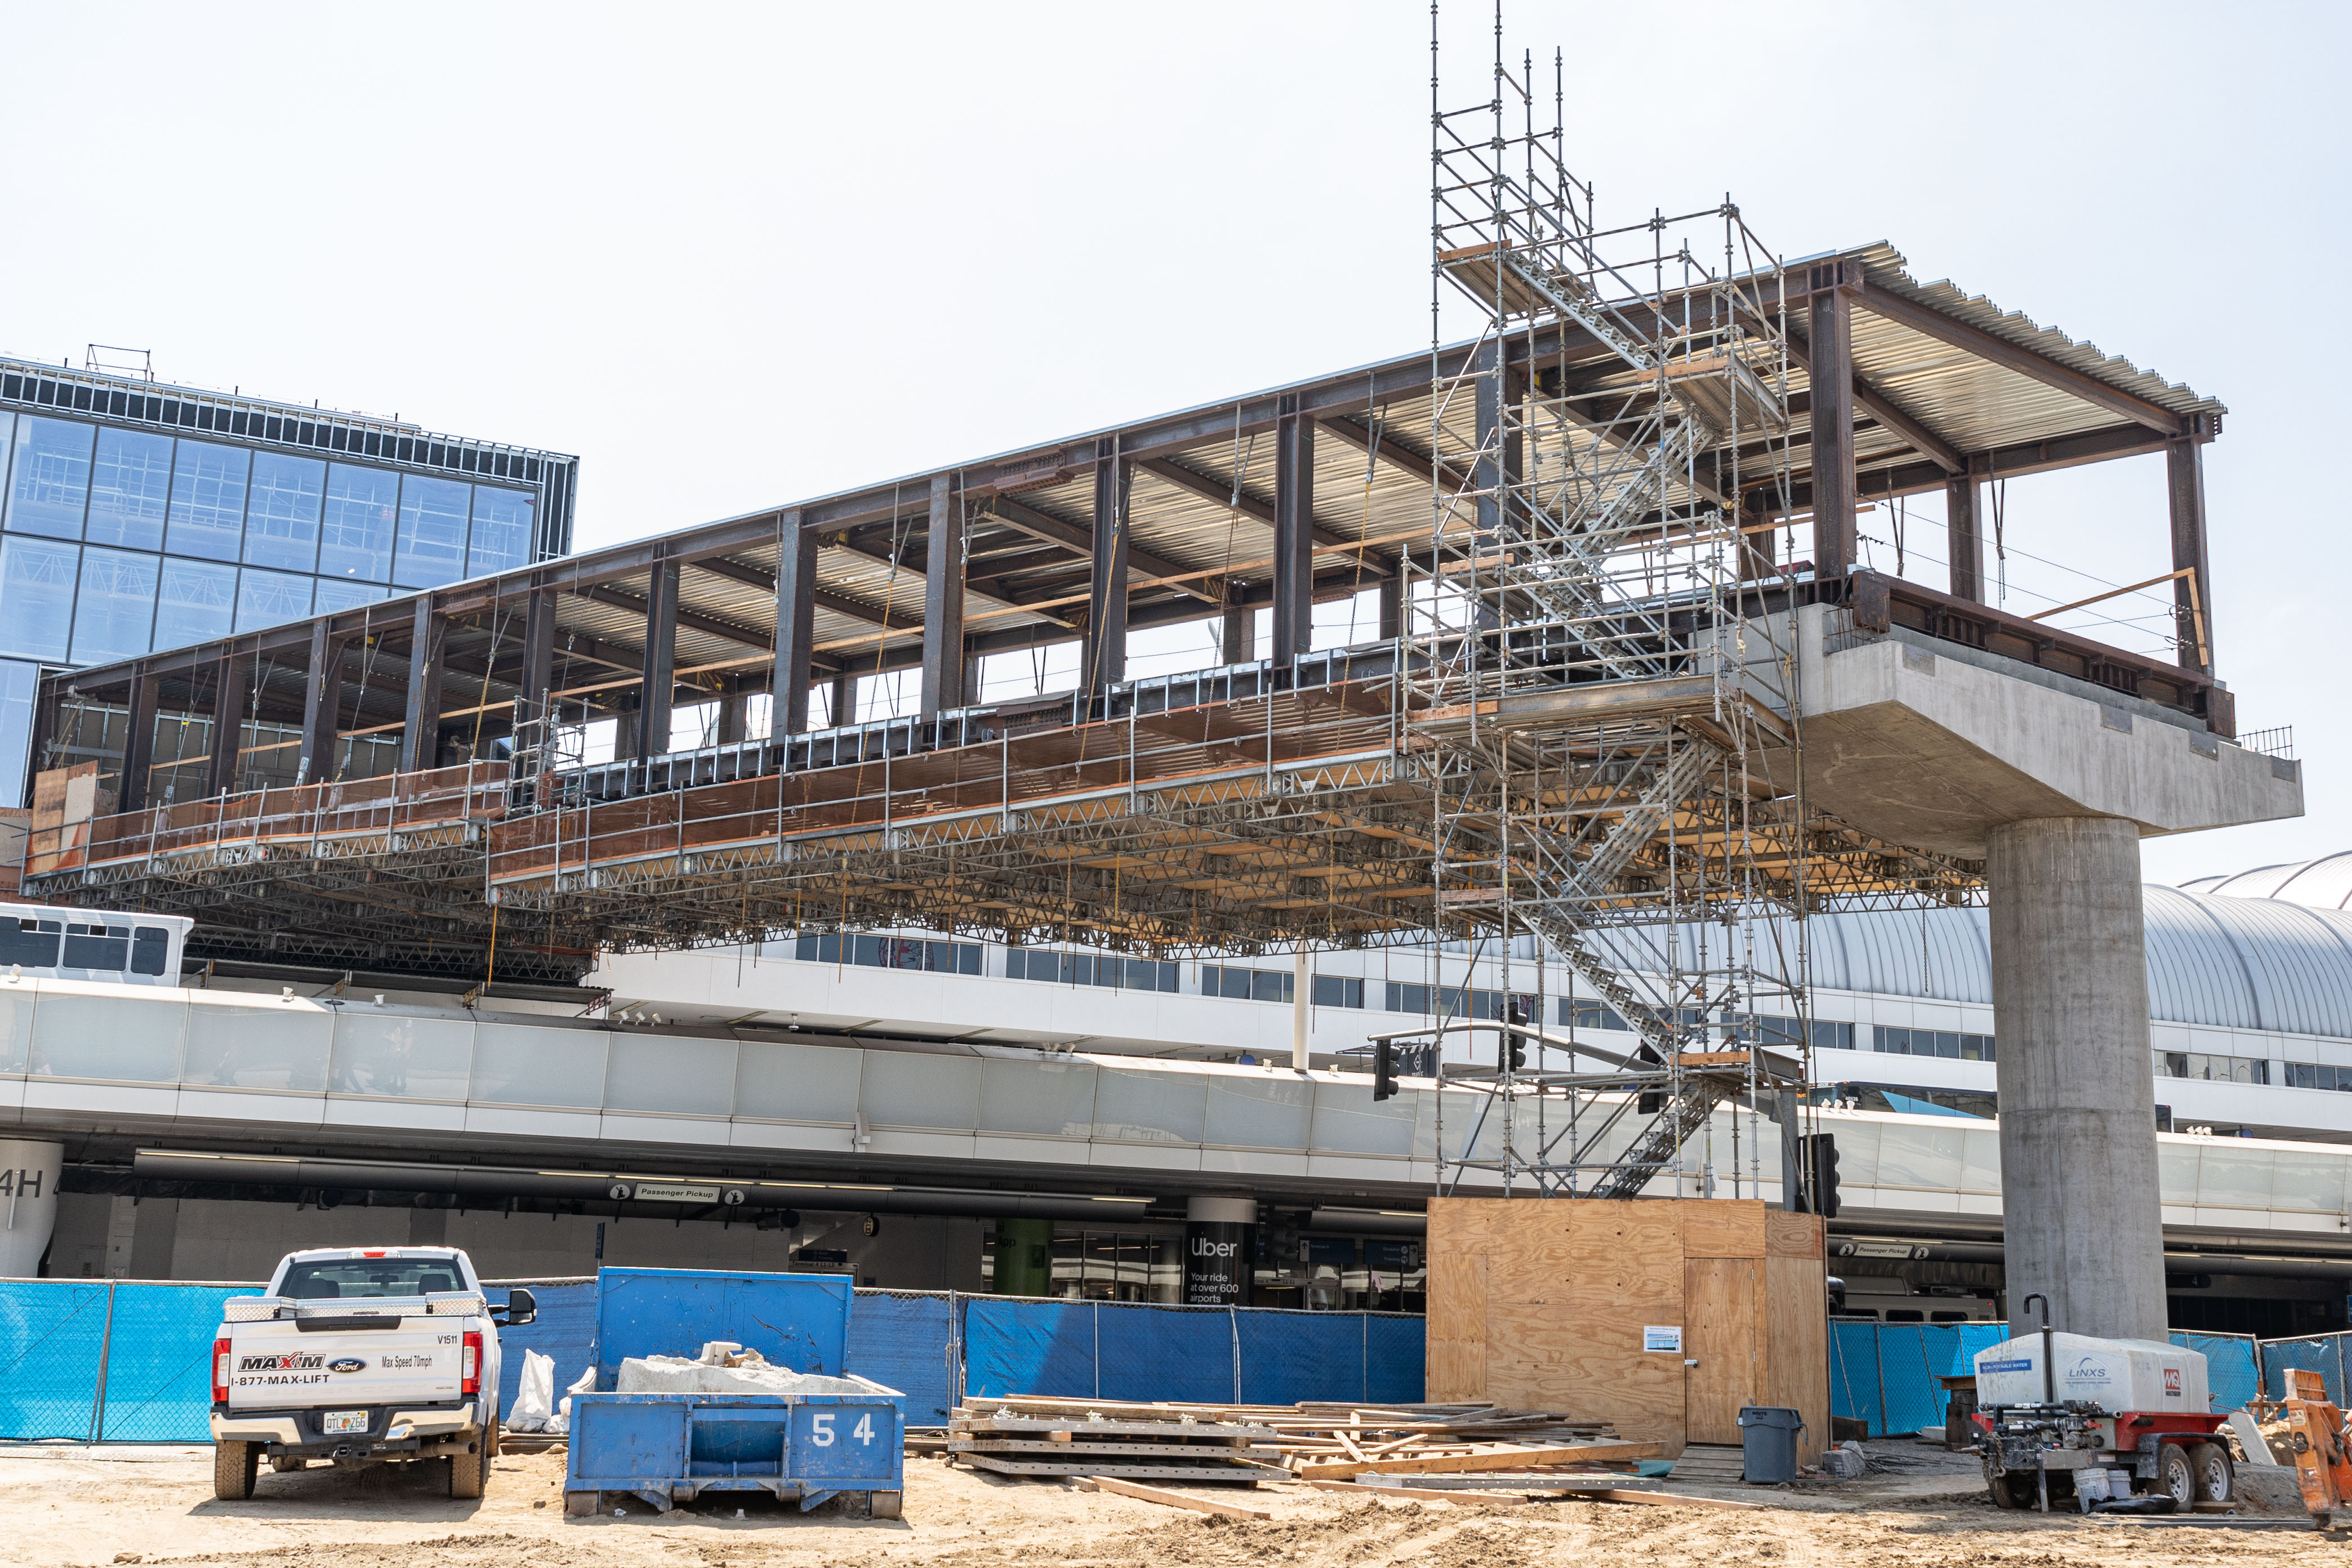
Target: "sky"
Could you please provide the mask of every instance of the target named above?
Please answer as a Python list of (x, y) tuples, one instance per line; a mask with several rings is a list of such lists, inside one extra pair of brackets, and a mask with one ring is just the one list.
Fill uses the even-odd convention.
[[(614, 543), (1426, 347), (1430, 11), (1417, 4), (696, 5), (71, 6), (0, 0), (0, 68), (15, 126), (0, 238), (0, 352), (79, 363), (92, 342), (151, 350), (163, 378), (364, 411), (582, 457), (576, 544)], [(2342, 647), (2352, 534), (2311, 485), (2347, 414), (2343, 319), (2305, 279), (2347, 250), (2347, 142), (2333, 109), (2352, 16), (2343, 5), (1681, 4), (1666, 8), (1512, 2), (1504, 23), (1510, 51), (1567, 52), (1567, 156), (1611, 223), (1736, 198), (1752, 228), (1787, 257), (1886, 239), (1922, 279), (1951, 281), (2228, 404), (2223, 437), (2207, 451), (2217, 662), (2246, 731), (2290, 725), (2306, 774), (2305, 818), (2145, 843), (2147, 876), (2168, 881), (2352, 847), (2352, 751), (2327, 649)], [(2010, 607), (2029, 612), (2169, 570), (2160, 458), (2012, 482), (2004, 505)], [(1486, 98), (1492, 12), (1449, 3), (1441, 57), (1449, 107)], [(1940, 508), (1925, 499), (1906, 511), (1906, 572), (1940, 583)], [(2111, 640), (2147, 647), (2147, 601), (2121, 600)], [(1874, 564), (1893, 566), (1893, 517), (1864, 517)]]

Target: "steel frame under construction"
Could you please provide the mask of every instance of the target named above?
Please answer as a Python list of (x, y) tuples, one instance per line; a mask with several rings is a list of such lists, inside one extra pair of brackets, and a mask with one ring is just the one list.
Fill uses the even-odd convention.
[[(1563, 162), (1558, 62), (1549, 124), (1539, 124), (1532, 61), (1507, 69), (1498, 28), (1491, 95), (1459, 112), (1439, 103), (1433, 36), (1433, 287), (1473, 300), (1486, 322), (1471, 342), (1000, 458), (44, 683), (35, 746), (52, 763), (97, 721), (103, 762), (42, 775), (26, 872), (36, 897), (193, 914), (197, 953), (530, 981), (574, 978), (603, 947), (675, 947), (803, 929), (919, 927), (1156, 955), (1537, 935), (1643, 1037), (1638, 1058), (1615, 1058), (1502, 1021), (1490, 1072), (1501, 1153), (1459, 1165), (1544, 1192), (1638, 1193), (1720, 1105), (1801, 1088), (1803, 1061), (1759, 1049), (1755, 1016), (1806, 1013), (1801, 915), (1821, 904), (1971, 899), (1980, 868), (1867, 837), (1805, 801), (1793, 612), (1829, 603), (1862, 634), (1897, 625), (2126, 691), (2231, 733), (2227, 693), (2213, 682), (2200, 458), (2221, 405), (1942, 285), (1919, 286), (1884, 246), (1784, 265), (1729, 205), (1609, 229)], [(2171, 658), (2108, 647), (1987, 605), (1978, 494), (2005, 477), (2157, 451), (2168, 457), (2177, 611)], [(1859, 568), (1856, 508), (1940, 489), (1953, 542), (1948, 594)], [(1076, 639), (1084, 651), (1076, 691), (978, 702), (981, 657)], [(1124, 679), (1130, 628), (1222, 616), (1224, 663), (1171, 677)], [(1378, 626), (1344, 648), (1311, 648), (1312, 605), (1371, 591)], [(860, 682), (920, 668), (918, 710), (853, 724)], [(565, 738), (600, 716), (618, 721), (615, 760), (582, 764)], [(679, 703), (713, 704), (712, 744), (670, 749)], [(278, 724), (298, 734), (290, 783), (256, 789)], [(1272, 657), (1251, 659), (1251, 616), (1271, 610)], [(1593, 1125), (1580, 1108), (1609, 1083), (1624, 1091)], [(772, 698), (771, 734), (751, 734), (751, 697)], [(157, 757), (162, 732), (197, 737), (188, 756)]]

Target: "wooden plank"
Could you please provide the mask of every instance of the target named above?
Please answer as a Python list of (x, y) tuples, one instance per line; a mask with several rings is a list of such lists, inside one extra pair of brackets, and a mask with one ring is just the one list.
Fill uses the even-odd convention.
[(1824, 1263), (1816, 1257), (1771, 1257), (1764, 1262), (1764, 1308), (1762, 1319), (1763, 1403), (1798, 1409), (1806, 1426), (1797, 1434), (1798, 1462), (1815, 1465), (1829, 1436), (1830, 1404)]
[(1185, 1480), (1231, 1482), (1254, 1485), (1261, 1479), (1287, 1479), (1287, 1473), (1278, 1468), (1240, 1464), (1216, 1467), (1166, 1464), (1113, 1464), (1103, 1460), (1066, 1458), (1051, 1461), (1017, 1459), (985, 1454), (954, 1455), (955, 1462), (975, 1468), (1009, 1475), (1058, 1478), (1115, 1476), (1150, 1480)]
[(1769, 1212), (1763, 1203), (1747, 1200), (1701, 1200), (1684, 1204), (1682, 1255), (1686, 1258), (1759, 1258), (1768, 1255)]
[(1229, 1519), (1259, 1521), (1271, 1520), (1270, 1510), (1217, 1500), (1202, 1499), (1139, 1484), (1106, 1475), (1093, 1475), (1087, 1477), (1097, 1489), (1158, 1504)]
[(1547, 1447), (1499, 1447), (1465, 1455), (1413, 1455), (1396, 1458), (1302, 1464), (1298, 1473), (1305, 1479), (1343, 1479), (1361, 1474), (1472, 1473), (1483, 1470), (1518, 1470), (1535, 1467), (1662, 1458), (1664, 1447), (1654, 1442), (1620, 1442), (1570, 1445)]
[(1273, 1462), (1279, 1457), (1276, 1449), (1142, 1442), (1062, 1442), (1017, 1438), (951, 1438), (947, 1445), (948, 1451), (958, 1453), (983, 1453), (1014, 1457), (1094, 1458), (1112, 1462), (1133, 1459), (1177, 1458), (1201, 1463), (1221, 1462), (1229, 1458)]
[(1765, 1218), (1768, 1256), (1778, 1258), (1799, 1258), (1820, 1259), (1823, 1257), (1824, 1221), (1819, 1215), (1772, 1209), (1767, 1211)]
[(1751, 1510), (1762, 1509), (1765, 1504), (1661, 1491), (1612, 1489), (1581, 1494), (1589, 1499), (1612, 1502), (1732, 1510)]
[(1399, 1499), (1422, 1501), (1511, 1505), (1525, 1504), (1532, 1500), (1527, 1494), (1494, 1492), (1471, 1489), (1458, 1490), (1393, 1486), (1369, 1486), (1348, 1480), (1311, 1480), (1307, 1484), (1318, 1489), (1356, 1494), (1362, 1497)]
[[(1429, 1291), (1425, 1305), (1426, 1391), (1446, 1398), (1477, 1399), (1486, 1396), (1486, 1319), (1487, 1299), (1486, 1258), (1484, 1253), (1433, 1247), (1428, 1257)], [(1435, 1237), (1438, 1228), (1433, 1223), (1430, 1233)]]
[[(1686, 1443), (1738, 1443), (1742, 1436), (1736, 1419), (1741, 1406), (1756, 1403), (1759, 1387), (1758, 1332), (1762, 1297), (1759, 1258), (1692, 1258), (1685, 1263), (1685, 1359), (1697, 1363), (1688, 1369), (1685, 1421)], [(1759, 1214), (1756, 1237), (1760, 1250), (1762, 1229)]]

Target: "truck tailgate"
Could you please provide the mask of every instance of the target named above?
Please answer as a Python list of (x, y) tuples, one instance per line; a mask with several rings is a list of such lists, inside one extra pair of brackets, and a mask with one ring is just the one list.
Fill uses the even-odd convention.
[(395, 1329), (299, 1332), (290, 1323), (232, 1324), (229, 1404), (231, 1410), (455, 1401), (459, 1395), (463, 1335), (453, 1326), (435, 1326), (430, 1320), (405, 1320)]

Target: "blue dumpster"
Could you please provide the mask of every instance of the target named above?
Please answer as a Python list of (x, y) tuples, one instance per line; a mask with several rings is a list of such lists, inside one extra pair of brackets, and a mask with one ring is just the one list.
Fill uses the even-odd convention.
[(657, 1355), (694, 1357), (707, 1342), (724, 1341), (757, 1351), (772, 1364), (798, 1372), (839, 1375), (844, 1369), (855, 1280), (847, 1275), (800, 1275), (716, 1270), (606, 1268), (598, 1272), (596, 1389), (612, 1392), (623, 1359)]
[(566, 1513), (583, 1516), (601, 1511), (606, 1493), (632, 1494), (664, 1510), (710, 1490), (764, 1490), (808, 1510), (841, 1494), (865, 1493), (874, 1518), (898, 1518), (903, 1487), (902, 1394), (854, 1375), (866, 1391), (853, 1394), (588, 1394), (573, 1398), (565, 1485)]

